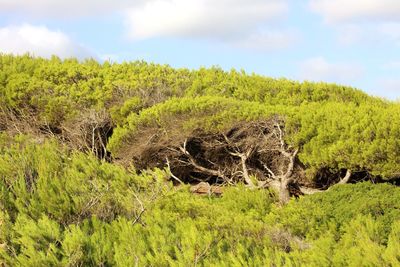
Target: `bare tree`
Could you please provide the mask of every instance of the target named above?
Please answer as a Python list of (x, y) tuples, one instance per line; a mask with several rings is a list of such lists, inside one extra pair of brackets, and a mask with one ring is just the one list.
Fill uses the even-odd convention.
[[(276, 191), (280, 202), (284, 204), (289, 201), (291, 194), (311, 194), (323, 191), (315, 188), (305, 178), (304, 168), (297, 159), (299, 148), (289, 145), (285, 137), (284, 121), (277, 116), (269, 120), (240, 123), (223, 132), (207, 132), (200, 130), (194, 130), (190, 137), (186, 136), (183, 143), (176, 142), (178, 135), (169, 135), (167, 140), (163, 135), (158, 135), (147, 142), (144, 150), (140, 150), (140, 154), (136, 158), (143, 161), (136, 166), (155, 167), (164, 167), (159, 165), (150, 165), (164, 162), (167, 166), (173, 180), (180, 184), (187, 183), (199, 185), (198, 187), (193, 187), (193, 192), (205, 194), (211, 190), (213, 185), (235, 184), (242, 181), (249, 189), (271, 188)], [(345, 183), (349, 181), (351, 174), (350, 169), (339, 183)]]
[(111, 119), (105, 109), (97, 111), (92, 109), (85, 111), (86, 115), (81, 117), (84, 119), (77, 119), (73, 120), (68, 123), (63, 125), (62, 130), (63, 133), (62, 136), (65, 140), (80, 150), (87, 151), (91, 152), (99, 158), (104, 159), (108, 156), (108, 152), (106, 148), (108, 136), (110, 135), (112, 130)]
[[(195, 156), (190, 153), (188, 148), (194, 141), (190, 142), (186, 139), (183, 144), (175, 151), (179, 151), (184, 157), (175, 161), (175, 164), (181, 164), (191, 167), (193, 172), (200, 173), (208, 178), (203, 181), (207, 181), (214, 177), (218, 178), (227, 183), (242, 181), (251, 189), (270, 187), (274, 188), (278, 192), (279, 198), (282, 203), (286, 203), (290, 198), (289, 185), (296, 182), (293, 175), (295, 167), (295, 161), (298, 151), (285, 144), (283, 131), (278, 120), (268, 122), (247, 124), (225, 134), (217, 134), (211, 137), (200, 138), (196, 142), (202, 144), (202, 150), (209, 151), (209, 155), (213, 156), (216, 159), (212, 159), (203, 152)], [(200, 158), (202, 162), (208, 162), (207, 166), (201, 164), (196, 158)], [(273, 162), (266, 162), (271, 158)], [(170, 161), (166, 162), (170, 167)]]

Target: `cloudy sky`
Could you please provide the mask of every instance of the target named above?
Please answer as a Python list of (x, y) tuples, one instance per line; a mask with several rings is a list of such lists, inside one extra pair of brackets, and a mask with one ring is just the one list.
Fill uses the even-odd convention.
[(55, 54), (63, 58), (74, 56), (80, 58), (93, 57), (100, 61), (109, 60), (116, 62), (141, 59), (158, 63), (165, 63), (175, 67), (197, 68), (201, 66), (217, 65), (227, 70), (234, 68), (274, 77), (285, 77), (290, 79), (334, 82), (359, 88), (371, 94), (393, 99), (400, 99), (400, 0), (130, 0), (0, 0), (0, 52), (19, 54), (28, 52), (38, 56), (47, 57)]

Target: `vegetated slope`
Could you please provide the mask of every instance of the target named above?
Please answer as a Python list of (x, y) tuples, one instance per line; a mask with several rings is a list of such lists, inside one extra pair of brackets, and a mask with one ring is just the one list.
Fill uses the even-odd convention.
[[(7, 265), (37, 266), (60, 265), (146, 266), (193, 265), (215, 266), (304, 265), (319, 266), (368, 265), (397, 266), (400, 257), (399, 190), (395, 185), (363, 183), (351, 185), (331, 185), (366, 180), (374, 182), (389, 181), (395, 184), (400, 175), (400, 105), (369, 96), (358, 90), (333, 84), (301, 82), (276, 79), (235, 71), (226, 72), (218, 68), (190, 70), (139, 62), (116, 64), (71, 59), (62, 61), (55, 57), (49, 60), (24, 56), (0, 55), (0, 61), (0, 252), (0, 263)], [(187, 183), (194, 184), (205, 181), (224, 188), (222, 197), (215, 197), (210, 189), (208, 197), (190, 195)], [(301, 195), (328, 190), (308, 197)]]
[(392, 185), (364, 183), (335, 186), (327, 192), (292, 200), (283, 207), (277, 204), (273, 193), (267, 190), (251, 190), (242, 186), (228, 187), (221, 197), (203, 197), (190, 195), (186, 187), (177, 188), (165, 182), (169, 172), (157, 170), (137, 174), (132, 170), (101, 161), (90, 155), (61, 147), (55, 142), (46, 141), (39, 145), (26, 138), (20, 137), (12, 143), (7, 136), (2, 135), (0, 159), (1, 194), (0, 257), (2, 264), (29, 266), (159, 266), (182, 265), (221, 266), (299, 265), (316, 266), (397, 266), (399, 261), (400, 208), (399, 203), (400, 188)]

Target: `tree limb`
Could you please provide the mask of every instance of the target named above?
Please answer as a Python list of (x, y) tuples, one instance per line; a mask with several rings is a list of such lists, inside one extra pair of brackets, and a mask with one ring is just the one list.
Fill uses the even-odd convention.
[(137, 202), (138, 202), (140, 206), (140, 210), (138, 214), (139, 215), (136, 215), (135, 219), (132, 223), (132, 225), (134, 225), (140, 221), (141, 217), (145, 211), (146, 210), (143, 204), (143, 203), (135, 193), (131, 191), (131, 193), (135, 198)]
[(340, 184), (344, 184), (348, 183), (348, 182), (350, 179), (352, 173), (350, 169), (347, 169), (346, 174), (342, 179), (341, 177), (341, 180), (337, 183)]
[(225, 176), (222, 174), (220, 170), (213, 170), (202, 166), (196, 163), (196, 162), (192, 155), (186, 150), (186, 146), (187, 140), (185, 140), (183, 147), (179, 147), (180, 151), (187, 156), (188, 159), (191, 165), (196, 169), (200, 171), (208, 174), (212, 176), (216, 176), (221, 178), (224, 180), (225, 180)]
[(170, 175), (170, 176), (181, 184), (184, 184), (184, 182), (178, 178), (178, 177), (173, 174), (170, 167), (170, 163), (168, 157), (166, 157), (167, 168)]
[(317, 189), (313, 188), (305, 187), (300, 186), (299, 188), (302, 194), (307, 195), (309, 195), (317, 193), (324, 192), (324, 190)]
[(297, 149), (292, 153), (294, 154), (290, 154), (289, 159), (289, 165), (287, 171), (283, 177), (283, 179), (289, 179), (292, 175), (294, 167), (295, 158), (298, 152), (298, 149)]
[(243, 177), (245, 181), (250, 188), (256, 188), (251, 178), (250, 177), (246, 163), (246, 162), (248, 158), (251, 155), (253, 148), (252, 146), (246, 153), (238, 153), (240, 152), (234, 153), (230, 152), (231, 155), (238, 157), (241, 159), (242, 170)]

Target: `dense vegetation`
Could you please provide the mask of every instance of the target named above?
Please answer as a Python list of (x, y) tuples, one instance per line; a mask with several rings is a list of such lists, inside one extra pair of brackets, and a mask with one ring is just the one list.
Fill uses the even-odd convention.
[[(302, 82), (269, 78), (234, 70), (226, 72), (218, 68), (190, 70), (140, 62), (118, 64), (105, 62), (34, 58), (27, 56), (0, 55), (0, 265), (11, 266), (282, 266), (400, 266), (400, 190), (396, 185), (400, 177), (400, 104), (369, 96), (359, 90), (333, 84)], [(200, 184), (207, 191), (195, 191)]]

